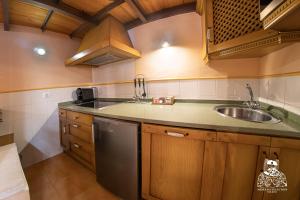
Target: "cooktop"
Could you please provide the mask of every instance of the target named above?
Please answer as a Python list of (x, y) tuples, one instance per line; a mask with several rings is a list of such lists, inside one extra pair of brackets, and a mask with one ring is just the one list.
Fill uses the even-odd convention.
[(97, 101), (86, 102), (78, 104), (76, 105), (79, 106), (83, 107), (96, 108), (101, 108), (107, 106), (113, 105), (121, 102), (105, 101), (101, 101), (95, 100)]

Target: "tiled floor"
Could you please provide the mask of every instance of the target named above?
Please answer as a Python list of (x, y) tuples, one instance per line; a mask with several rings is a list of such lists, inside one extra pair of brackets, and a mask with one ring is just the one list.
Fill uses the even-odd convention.
[(118, 198), (102, 187), (97, 183), (95, 179), (95, 175), (90, 171), (81, 165), (65, 154), (61, 154), (36, 164), (24, 169), (25, 174), (27, 179), (30, 191), (31, 200), (118, 200)]

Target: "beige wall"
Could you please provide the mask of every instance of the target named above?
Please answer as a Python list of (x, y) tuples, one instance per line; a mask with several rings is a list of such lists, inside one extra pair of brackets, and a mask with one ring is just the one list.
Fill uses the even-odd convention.
[(269, 75), (280, 74), (293, 73), (298, 72), (300, 75), (300, 43), (296, 43), (289, 46), (274, 52), (265, 56), (260, 59), (261, 65), (259, 73), (261, 75)]
[[(62, 152), (59, 141), (58, 117), (57, 108), (57, 103), (72, 100), (72, 92), (77, 88), (71, 87), (18, 92), (11, 92), (17, 90), (26, 90), (53, 87), (61, 87), (73, 85), (79, 85), (92, 82), (92, 68), (64, 67), (64, 60), (69, 57), (75, 52), (79, 45), (79, 41), (73, 40), (66, 35), (59, 34), (47, 31), (43, 33), (38, 29), (19, 26), (12, 26), (9, 32), (0, 31), (0, 109), (2, 113), (3, 120), (0, 124), (0, 135), (4, 135), (8, 133), (14, 133), (16, 143), (19, 151), (22, 156), (22, 163), (24, 167), (48, 158)], [(44, 47), (47, 52), (46, 56), (38, 56), (33, 51), (33, 47)], [(10, 93), (2, 93), (6, 91), (10, 91)]]
[[(202, 42), (201, 41), (201, 29), (200, 16), (195, 13), (188, 13), (167, 18), (137, 27), (129, 31), (130, 36), (135, 48), (139, 50), (142, 54), (141, 58), (136, 60), (126, 61), (112, 64), (93, 69), (93, 82), (98, 83), (124, 81), (132, 80), (136, 74), (144, 74), (147, 80), (166, 79), (212, 78), (220, 78), (237, 77), (241, 78), (250, 77), (257, 77), (260, 65), (259, 58), (247, 59), (223, 60), (215, 60), (206, 65), (201, 59), (200, 54)], [(161, 48), (163, 41), (167, 41), (172, 45), (167, 48)]]
[[(64, 66), (64, 60), (69, 57), (75, 52), (79, 45), (79, 41), (72, 40), (66, 35), (49, 32), (42, 33), (39, 29), (35, 29), (21, 26), (12, 26), (10, 31), (6, 31), (0, 30), (0, 92), (6, 91), (59, 86), (86, 83), (92, 81), (91, 68), (67, 67)], [(33, 47), (40, 47), (40, 46), (45, 48), (48, 53), (44, 56), (38, 56), (33, 51)]]
[[(206, 64), (200, 59), (201, 41), (201, 29), (200, 16), (195, 13), (188, 13), (160, 20), (137, 27), (129, 31), (130, 37), (134, 44), (135, 48), (142, 52), (142, 56), (140, 59), (111, 64), (93, 69), (93, 79), (95, 83), (125, 81), (132, 80), (136, 74), (144, 74), (148, 80), (155, 79), (170, 79), (177, 78), (181, 79), (190, 78), (228, 78), (237, 77), (241, 78), (283, 74), (289, 73), (300, 72), (300, 43), (293, 44), (285, 48), (272, 53), (264, 57), (248, 59), (220, 60), (213, 60)], [(161, 44), (165, 41), (167, 41), (172, 45), (167, 48), (161, 48)]]
[[(143, 74), (149, 79), (178, 78), (202, 78), (247, 77), (252, 77), (257, 75), (259, 68), (259, 59), (243, 59), (233, 60), (211, 61), (207, 66), (201, 59), (200, 54), (202, 43), (200, 16), (195, 13), (189, 13), (176, 16), (153, 22), (133, 29), (129, 31), (132, 40), (136, 49), (142, 52), (142, 57), (136, 60), (136, 74)], [(167, 41), (172, 45), (167, 48), (161, 48), (161, 44), (165, 41)]]

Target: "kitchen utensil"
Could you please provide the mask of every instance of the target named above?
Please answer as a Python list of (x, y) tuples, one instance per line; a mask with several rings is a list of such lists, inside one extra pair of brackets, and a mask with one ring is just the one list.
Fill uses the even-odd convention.
[(138, 82), (139, 90), (139, 97), (141, 97), (141, 80), (142, 79), (138, 78)]
[(137, 86), (137, 81), (135, 77), (134, 82), (134, 92), (136, 98), (137, 96), (136, 88)]
[(145, 85), (145, 79), (143, 77), (142, 79), (143, 90), (142, 97), (145, 98), (146, 98)]

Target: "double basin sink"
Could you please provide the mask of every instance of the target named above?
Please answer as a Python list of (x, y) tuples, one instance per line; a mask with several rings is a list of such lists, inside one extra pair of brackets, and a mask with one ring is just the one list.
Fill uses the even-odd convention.
[(264, 123), (278, 123), (282, 120), (280, 120), (274, 117), (270, 114), (260, 109), (254, 109), (247, 107), (236, 105), (222, 105), (220, 106), (216, 106), (215, 109), (217, 112), (223, 116), (226, 116), (231, 117), (237, 119), (253, 122)]

